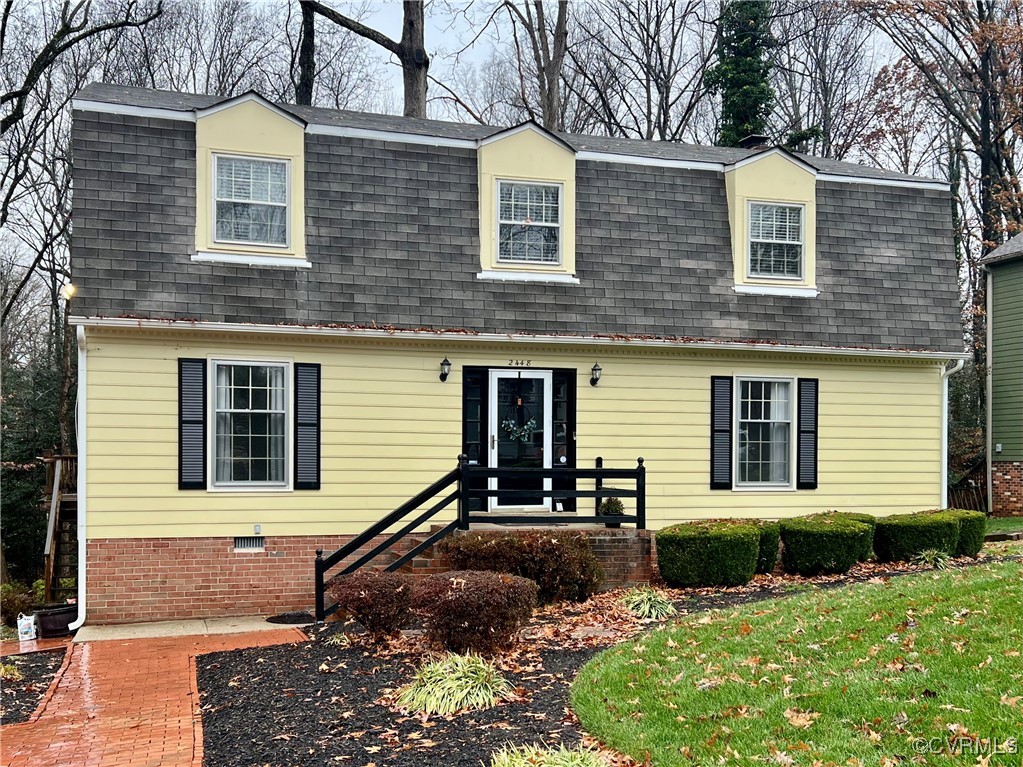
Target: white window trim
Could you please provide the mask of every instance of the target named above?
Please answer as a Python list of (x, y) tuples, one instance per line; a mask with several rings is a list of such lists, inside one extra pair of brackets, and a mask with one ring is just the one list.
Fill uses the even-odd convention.
[(312, 264), (301, 256), (269, 255), (250, 253), (229, 253), (201, 251), (191, 256), (192, 262), (211, 263), (236, 264), (252, 266), (288, 268), (304, 269), (311, 268)]
[(512, 270), (483, 270), (477, 274), (477, 279), (487, 281), (537, 282), (546, 283), (580, 284), (580, 280), (575, 276), (567, 273), (553, 272), (536, 272)]
[(732, 287), (736, 293), (742, 294), (813, 298), (819, 295), (820, 291), (814, 287), (804, 287), (786, 284), (782, 285), (755, 285), (737, 284)]
[[(798, 427), (796, 420), (798, 410), (796, 377), (769, 376), (750, 374), (734, 376), (733, 385), (733, 420), (732, 461), (733, 469), (732, 486), (734, 491), (743, 492), (793, 492), (797, 489), (795, 483), (797, 452), (796, 432)], [(790, 385), (789, 448), (789, 481), (785, 483), (752, 483), (739, 481), (739, 430), (741, 418), (741, 383), (750, 381), (765, 382), (786, 382)]]
[[(746, 276), (748, 280), (779, 282), (784, 283), (801, 283), (805, 282), (806, 264), (806, 229), (805, 225), (806, 213), (806, 203), (772, 200), (758, 200), (747, 200), (746, 219)], [(754, 273), (752, 267), (752, 245), (754, 240), (752, 234), (752, 209), (754, 205), (760, 205), (791, 208), (798, 208), (800, 212), (800, 240), (798, 244), (800, 248), (799, 276), (784, 275), (767, 275)], [(792, 245), (797, 243), (785, 240), (757, 239), (758, 242)]]
[[(554, 182), (520, 178), (499, 178), (495, 180), (494, 199), (494, 265), (498, 266), (507, 264), (512, 265), (527, 265), (531, 267), (557, 269), (563, 267), (564, 254), (563, 231), (564, 201), (564, 184), (560, 182)], [(557, 188), (558, 192), (558, 224), (543, 223), (536, 226), (551, 227), (556, 227), (558, 234), (558, 258), (556, 262), (534, 261), (501, 258), (500, 251), (500, 231), (502, 223), (513, 224), (520, 224), (523, 222), (509, 221), (503, 221), (500, 214), (500, 200), (501, 184), (514, 184), (543, 186)]]
[[(291, 249), (292, 233), (291, 219), (292, 211), (292, 194), (291, 161), (285, 158), (248, 155), (225, 152), (212, 152), (211, 157), (212, 163), (210, 185), (210, 238), (213, 245), (252, 247), (285, 251)], [(247, 200), (219, 199), (217, 189), (218, 184), (217, 165), (220, 157), (281, 164), (285, 166), (286, 192), (286, 200), (284, 204)], [(285, 244), (265, 242), (219, 239), (217, 232), (217, 201), (245, 203), (285, 207)]]
[[(207, 492), (246, 493), (277, 493), (293, 491), (292, 436), (294, 432), (293, 377), (293, 359), (269, 358), (223, 357), (207, 357), (207, 421), (209, 425), (207, 432)], [(261, 365), (282, 367), (285, 371), (285, 394), (284, 467), (285, 483), (236, 482), (217, 484), (215, 480), (216, 456), (216, 365)]]

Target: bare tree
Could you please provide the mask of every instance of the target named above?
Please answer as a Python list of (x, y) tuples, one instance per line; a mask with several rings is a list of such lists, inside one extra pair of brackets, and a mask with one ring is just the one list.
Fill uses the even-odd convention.
[[(502, 5), (512, 22), (514, 48), (518, 65), (521, 101), (529, 110), (531, 119), (537, 119), (547, 130), (560, 131), (565, 130), (562, 94), (562, 78), (568, 47), (568, 28), (569, 6), (567, 0), (557, 0), (554, 20), (550, 20), (543, 0), (505, 0)], [(538, 106), (538, 116), (530, 106), (531, 100), (524, 91), (529, 88), (535, 88)]]
[(608, 134), (674, 141), (683, 139), (707, 95), (704, 79), (714, 48), (714, 29), (711, 18), (705, 16), (707, 5), (700, 0), (600, 0), (580, 22), (584, 33), (580, 42), (570, 50), (574, 69), (580, 75), (573, 91), (590, 109)]
[[(403, 0), (403, 19), (401, 40), (396, 41), (356, 19), (342, 14), (316, 0), (300, 0), (302, 5), (338, 25), (382, 47), (394, 55), (400, 62), (403, 74), (405, 116), (426, 118), (429, 60), (425, 47), (425, 21), (423, 0)], [(314, 57), (308, 53), (302, 58), (307, 67), (312, 65)], [(307, 70), (299, 80), (312, 78)]]
[(868, 137), (880, 106), (874, 85), (876, 46), (872, 27), (851, 5), (835, 0), (812, 2), (789, 0), (778, 8), (774, 25), (777, 42), (773, 82), (777, 98), (773, 120), (776, 135), (791, 136), (794, 145), (812, 154), (842, 160), (858, 148)]

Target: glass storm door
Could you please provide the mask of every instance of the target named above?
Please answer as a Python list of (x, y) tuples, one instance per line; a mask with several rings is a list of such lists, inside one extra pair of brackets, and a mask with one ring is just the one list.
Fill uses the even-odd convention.
[[(490, 466), (500, 468), (550, 468), (552, 452), (552, 371), (512, 370), (491, 370), (490, 375), (489, 398)], [(489, 510), (550, 510), (550, 499), (542, 496), (542, 490), (550, 490), (552, 480), (537, 478), (518, 478), (514, 479), (490, 479), (490, 489), (537, 491), (539, 495), (501, 501), (492, 497), (488, 505)]]

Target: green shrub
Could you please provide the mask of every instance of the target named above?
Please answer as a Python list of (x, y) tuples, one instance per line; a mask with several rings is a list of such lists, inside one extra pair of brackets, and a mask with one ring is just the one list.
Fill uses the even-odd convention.
[(621, 516), (625, 514), (625, 510), (623, 502), (618, 497), (611, 497), (604, 500), (601, 504), (598, 511), (598, 516)]
[(550, 747), (539, 744), (516, 746), (510, 743), (493, 754), (491, 758), (490, 767), (607, 767), (607, 762), (596, 752), (583, 746), (569, 748), (562, 744)]
[(629, 590), (623, 596), (621, 600), (624, 606), (631, 612), (641, 619), (662, 619), (674, 615), (677, 611), (672, 602), (660, 592), (648, 586), (641, 586)]
[(425, 635), (429, 641), (450, 651), (461, 653), (470, 652), (492, 654), (511, 647), (519, 630), (530, 618), (536, 603), (537, 586), (533, 581), (509, 574), (481, 571), (455, 571), (430, 576), (417, 585), (415, 592), (416, 611), (423, 615)]
[(358, 572), (341, 576), (331, 582), (327, 592), (338, 603), (340, 612), (356, 619), (376, 640), (397, 633), (407, 622), (410, 617), (413, 596), (412, 577), (404, 573), (386, 572)]
[(941, 512), (895, 515), (878, 518), (875, 530), (874, 548), (880, 562), (909, 561), (922, 552), (932, 549), (951, 555), (956, 552), (959, 537), (960, 521), (956, 515)]
[(512, 696), (512, 686), (499, 672), (493, 664), (476, 655), (449, 654), (420, 668), (412, 682), (400, 691), (396, 701), (399, 706), (408, 710), (431, 714), (447, 715), (462, 710), (483, 710), (493, 707), (502, 699)]
[(873, 546), (873, 540), (877, 517), (871, 514), (866, 513), (848, 512), (826, 512), (844, 519), (868, 525), (871, 531), (871, 535), (865, 542), (863, 550), (859, 553), (858, 560), (862, 562), (868, 561), (874, 553)]
[(0, 585), (0, 612), (4, 624), (13, 627), (17, 625), (17, 618), (19, 613), (29, 613), (35, 601), (32, 591), (20, 583), (9, 582)]
[(779, 554), (781, 530), (780, 523), (776, 522), (759, 522), (760, 536), (758, 548), (758, 558), (755, 572), (759, 574), (770, 574), (776, 566)]
[(943, 514), (957, 518), (960, 524), (955, 556), (963, 556), (976, 557), (983, 547), (987, 523), (986, 515), (978, 511), (958, 509), (950, 509), (946, 510), (924, 512), (922, 513)]
[(454, 570), (481, 570), (506, 573), (529, 579), (536, 583), (538, 589), (537, 600), (540, 605), (565, 600), (582, 602), (589, 598), (601, 586), (602, 576), (600, 565), (585, 536), (577, 533), (554, 533), (534, 531), (525, 533), (507, 533), (495, 535), (461, 535), (447, 541), (443, 546)]
[(745, 523), (735, 520), (710, 521), (679, 524), (658, 531), (656, 535), (657, 560), (661, 575), (669, 585), (679, 587), (697, 586), (742, 585), (752, 580), (758, 562), (761, 531), (756, 523)]
[(785, 520), (781, 522), (782, 552), (782, 561), (785, 571), (808, 577), (822, 573), (843, 573), (849, 570), (858, 560), (870, 543), (872, 532), (870, 525), (848, 519), (833, 512)]

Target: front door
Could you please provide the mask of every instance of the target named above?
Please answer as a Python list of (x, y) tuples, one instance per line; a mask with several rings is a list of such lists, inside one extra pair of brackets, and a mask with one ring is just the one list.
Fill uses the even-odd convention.
[[(552, 371), (516, 370), (491, 370), (489, 384), (489, 466), (501, 468), (552, 468), (552, 445)], [(543, 498), (542, 491), (551, 489), (551, 479), (522, 478), (518, 479), (490, 479), (490, 489), (537, 491), (538, 495), (502, 501), (496, 498), (489, 499), (489, 510), (551, 510), (550, 498)]]

